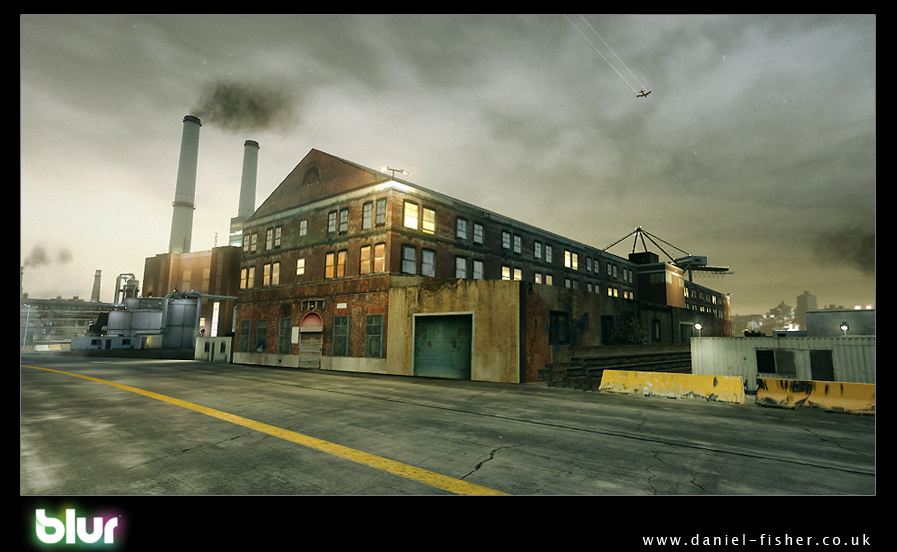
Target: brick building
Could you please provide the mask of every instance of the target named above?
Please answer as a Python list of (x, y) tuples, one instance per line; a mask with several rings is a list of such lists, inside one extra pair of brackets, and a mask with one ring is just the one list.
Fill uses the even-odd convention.
[[(239, 283), (237, 279), (242, 251), (240, 247), (224, 246), (204, 251), (184, 253), (164, 253), (145, 259), (143, 287), (143, 297), (163, 297), (174, 291), (194, 291), (207, 295), (236, 297)], [(236, 301), (215, 299), (202, 302), (200, 317), (200, 331), (206, 336), (221, 336), (233, 331), (233, 313)]]
[[(599, 345), (616, 318), (627, 312), (639, 317), (637, 263), (319, 151), (312, 149), (244, 224), (239, 286), (234, 363), (312, 367), (327, 369), (516, 382), (535, 381), (538, 368), (558, 359), (570, 346)], [(647, 315), (674, 325), (671, 313), (649, 311)], [(675, 323), (688, 311), (680, 308)]]

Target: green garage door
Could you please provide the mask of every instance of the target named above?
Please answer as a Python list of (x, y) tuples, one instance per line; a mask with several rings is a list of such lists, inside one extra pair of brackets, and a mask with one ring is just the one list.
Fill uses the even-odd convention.
[(414, 374), (418, 376), (456, 379), (471, 379), (472, 323), (472, 315), (439, 315), (437, 316), (415, 316), (414, 363)]

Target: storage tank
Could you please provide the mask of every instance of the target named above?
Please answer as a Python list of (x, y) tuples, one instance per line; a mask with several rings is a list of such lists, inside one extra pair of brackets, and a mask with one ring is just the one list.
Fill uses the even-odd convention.
[(197, 303), (188, 299), (173, 299), (168, 302), (167, 318), (162, 343), (163, 348), (194, 348), (194, 340), (197, 330)]

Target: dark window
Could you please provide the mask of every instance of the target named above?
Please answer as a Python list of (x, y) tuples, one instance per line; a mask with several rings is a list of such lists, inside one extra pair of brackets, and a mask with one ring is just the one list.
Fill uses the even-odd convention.
[(332, 356), (337, 356), (344, 357), (348, 356), (348, 338), (349, 316), (341, 316), (339, 317), (334, 317), (333, 330), (333, 349)]
[(380, 225), (385, 224), (386, 220), (386, 210), (387, 202), (386, 198), (382, 198), (377, 200), (376, 205), (376, 213), (375, 224)]
[(819, 381), (835, 381), (832, 350), (810, 350), (811, 379)]
[(249, 347), (251, 330), (250, 329), (251, 321), (245, 320), (241, 321), (240, 340), (240, 352), (251, 352)]
[(569, 337), (569, 318), (568, 313), (556, 311), (550, 311), (549, 316), (549, 344), (567, 344), (570, 342)]
[(757, 368), (758, 373), (781, 374), (785, 374), (792, 375), (796, 374), (796, 366), (794, 360), (794, 351), (782, 350), (756, 350)]
[(412, 246), (402, 245), (402, 259), (401, 272), (407, 274), (416, 274), (417, 265), (416, 260), (416, 248)]
[(268, 322), (260, 320), (256, 323), (255, 346), (255, 352), (260, 353), (265, 353), (267, 348), (267, 330)]
[(366, 322), (365, 356), (371, 358), (382, 358), (382, 324), (383, 316), (379, 314), (377, 315), (368, 315)]
[(290, 353), (291, 327), (291, 318), (282, 318), (280, 321), (278, 339), (278, 354), (286, 355)]

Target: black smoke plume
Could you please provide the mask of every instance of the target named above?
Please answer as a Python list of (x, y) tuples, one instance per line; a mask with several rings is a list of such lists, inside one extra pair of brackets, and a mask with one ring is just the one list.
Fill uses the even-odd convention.
[(814, 252), (819, 262), (829, 264), (833, 263), (850, 265), (865, 275), (875, 275), (875, 231), (857, 227), (846, 227), (836, 231), (827, 232), (817, 237), (814, 243)]
[(192, 112), (195, 116), (199, 117), (201, 121), (231, 132), (260, 131), (278, 128), (284, 129), (294, 124), (297, 96), (285, 86), (269, 83), (265, 84), (227, 80), (216, 80), (205, 85), (197, 105)]
[[(23, 267), (28, 267), (41, 266), (51, 264), (54, 260), (43, 245), (36, 245), (31, 250), (28, 255), (23, 261)], [(59, 264), (65, 264), (72, 260), (72, 253), (67, 249), (63, 248), (56, 254), (55, 261)]]

